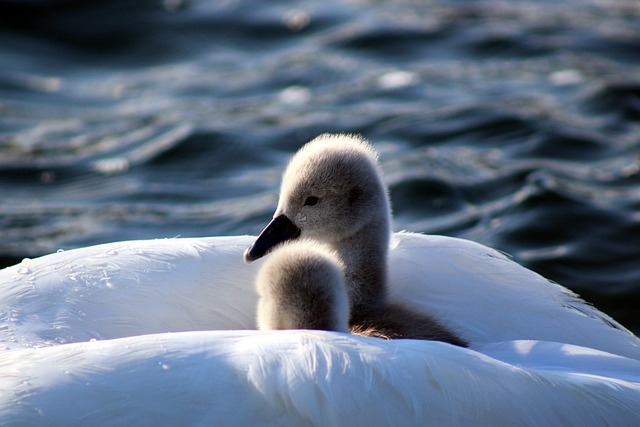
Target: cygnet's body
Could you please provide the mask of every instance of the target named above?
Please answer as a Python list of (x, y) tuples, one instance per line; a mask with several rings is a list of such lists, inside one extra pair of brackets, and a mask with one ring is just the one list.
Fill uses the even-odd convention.
[(342, 264), (335, 254), (312, 242), (299, 241), (287, 244), (277, 250), (277, 256), (269, 257), (261, 268), (256, 280), (257, 290), (260, 297), (257, 315), (258, 327), (262, 330), (285, 329), (315, 329), (348, 332), (349, 305), (343, 277)]
[(409, 338), (445, 341), (457, 345), (466, 345), (464, 341), (428, 315), (415, 312), (404, 306), (388, 303), (386, 282), (388, 249), (390, 234), (391, 213), (387, 190), (383, 183), (376, 152), (366, 141), (355, 135), (326, 135), (320, 136), (304, 146), (291, 160), (283, 176), (279, 201), (274, 217), (252, 246), (245, 251), (245, 261), (250, 262), (267, 254), (278, 244), (300, 238), (316, 241), (326, 245), (337, 253), (344, 267), (344, 278), (350, 305), (350, 328), (356, 333), (387, 338)]

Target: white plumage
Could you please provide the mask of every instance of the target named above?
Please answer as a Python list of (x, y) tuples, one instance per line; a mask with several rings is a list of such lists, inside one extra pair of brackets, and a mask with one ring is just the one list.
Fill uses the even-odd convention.
[(242, 263), (242, 251), (254, 240), (251, 236), (120, 242), (47, 255), (0, 271), (1, 340), (7, 348), (0, 355), (0, 425), (292, 425), (561, 425), (635, 425), (640, 417), (640, 341), (616, 322), (567, 291), (482, 245), (454, 238), (395, 233), (390, 250), (390, 296), (448, 320), (470, 344), (470, 349), (429, 341), (376, 339), (323, 331), (208, 331), (215, 329), (254, 329), (257, 300), (253, 278), (262, 261), (247, 266)]

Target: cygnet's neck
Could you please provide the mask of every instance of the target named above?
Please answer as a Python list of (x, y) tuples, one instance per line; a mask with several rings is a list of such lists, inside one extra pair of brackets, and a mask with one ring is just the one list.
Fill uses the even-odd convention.
[(386, 295), (387, 257), (390, 234), (390, 226), (388, 218), (381, 218), (366, 225), (353, 235), (338, 242), (334, 242), (331, 246), (339, 255), (346, 267), (345, 274), (345, 281), (347, 286), (351, 308), (352, 318), (366, 312), (378, 309), (386, 303)]

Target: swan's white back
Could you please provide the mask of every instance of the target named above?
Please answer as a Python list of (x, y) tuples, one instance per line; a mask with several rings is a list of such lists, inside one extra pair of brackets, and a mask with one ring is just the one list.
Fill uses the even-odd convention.
[(640, 417), (640, 341), (612, 319), (577, 298), (566, 289), (549, 282), (493, 250), (468, 241), (444, 237), (396, 233), (390, 253), (390, 290), (392, 299), (403, 301), (445, 320), (470, 342), (470, 350), (436, 342), (406, 340), (390, 341), (326, 332), (209, 331), (217, 329), (254, 329), (257, 298), (253, 282), (261, 260), (248, 267), (242, 263), (242, 251), (254, 240), (252, 236), (122, 242), (52, 254), (0, 271), (0, 339), (6, 349), (0, 352), (0, 425), (198, 424), (239, 425), (422, 425), (429, 422), (447, 425), (559, 425), (635, 425)]
[(386, 341), (337, 333), (298, 331), (259, 332), (251, 331), (221, 331), (150, 335), (106, 341), (74, 344), (0, 354), (3, 372), (0, 418), (2, 425), (226, 425), (231, 426), (286, 425), (292, 426), (465, 425), (489, 426), (504, 425), (633, 425), (640, 415), (638, 404), (640, 362), (576, 348), (591, 357), (589, 367), (597, 366), (601, 360), (613, 360), (595, 375), (579, 370), (570, 373), (552, 366), (557, 355), (562, 362), (574, 347), (552, 343), (540, 343), (544, 363), (534, 363), (534, 368), (514, 366), (473, 351), (442, 343), (407, 340)]
[(569, 290), (516, 263), (503, 254), (485, 246), (468, 240), (439, 236), (428, 236), (411, 233), (396, 233), (390, 253), (390, 287), (391, 297), (435, 314), (457, 330), (472, 344), (527, 339), (574, 344), (635, 358), (640, 360), (640, 340), (612, 318), (586, 303)]

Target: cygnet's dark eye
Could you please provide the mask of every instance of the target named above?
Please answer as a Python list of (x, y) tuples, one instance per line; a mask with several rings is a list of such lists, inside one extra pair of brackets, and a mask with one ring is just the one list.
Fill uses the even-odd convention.
[(311, 196), (307, 197), (304, 203), (304, 205), (310, 206), (314, 206), (315, 205), (319, 202), (319, 198), (314, 196)]

